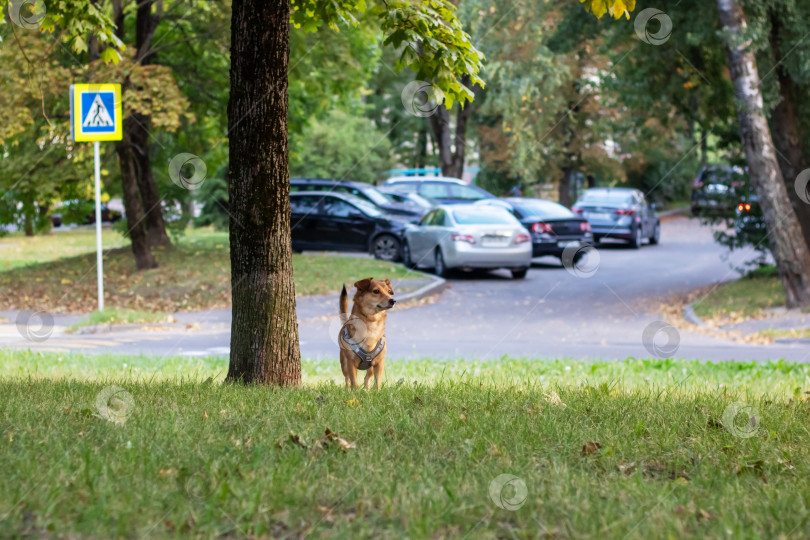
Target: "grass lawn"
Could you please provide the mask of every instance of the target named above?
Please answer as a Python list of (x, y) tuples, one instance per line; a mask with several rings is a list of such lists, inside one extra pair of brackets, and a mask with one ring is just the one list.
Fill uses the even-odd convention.
[(85, 538), (199, 537), (258, 538), (341, 537), (364, 538), (532, 538), (541, 537), (660, 538), (806, 538), (810, 525), (807, 479), (810, 474), (810, 364), (748, 364), (629, 359), (623, 362), (592, 363), (511, 359), (483, 362), (421, 360), (392, 363), (384, 390), (350, 393), (334, 382), (340, 379), (337, 361), (304, 361), (304, 387), (289, 389), (222, 385), (225, 359), (71, 356), (0, 351), (0, 530), (10, 536)]
[[(24, 266), (67, 258), (95, 251), (96, 242), (95, 228), (84, 227), (75, 229), (53, 229), (52, 234), (38, 235), (31, 237), (27, 237), (21, 232), (16, 232), (0, 237), (0, 272)], [(118, 233), (107, 226), (102, 229), (102, 245), (105, 250), (124, 246), (129, 243)]]
[(785, 305), (784, 289), (775, 267), (769, 266), (752, 272), (737, 280), (723, 284), (715, 288), (707, 295), (693, 303), (694, 310), (699, 316), (708, 318), (721, 317), (733, 318), (738, 317), (748, 318), (759, 314), (762, 309)]
[[(129, 247), (114, 248), (104, 254), (105, 305), (115, 308), (157, 313), (230, 307), (230, 263), (227, 233), (198, 229), (190, 231), (172, 248), (154, 250), (159, 268), (141, 272), (135, 272), (133, 256)], [(0, 272), (0, 296), (3, 310), (21, 309), (36, 311), (87, 313), (96, 308), (95, 232), (91, 229), (76, 229), (33, 238), (15, 237), (11, 239), (19, 244), (13, 248), (23, 254), (12, 260), (12, 269)], [(421, 277), (399, 265), (363, 258), (304, 254), (293, 256), (297, 295), (325, 294), (338, 291), (343, 282), (350, 283), (369, 276), (403, 279)], [(74, 255), (80, 248), (85, 255)], [(5, 251), (0, 251), (4, 261)]]

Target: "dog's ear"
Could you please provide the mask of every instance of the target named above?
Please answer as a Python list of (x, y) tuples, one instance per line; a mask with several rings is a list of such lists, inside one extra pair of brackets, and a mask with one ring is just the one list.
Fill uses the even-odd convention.
[(384, 281), (390, 288), (391, 286), (391, 284), (390, 279), (385, 279)]
[(374, 278), (370, 277), (361, 280), (354, 283), (354, 286), (359, 290), (369, 290), (371, 286), (373, 279)]

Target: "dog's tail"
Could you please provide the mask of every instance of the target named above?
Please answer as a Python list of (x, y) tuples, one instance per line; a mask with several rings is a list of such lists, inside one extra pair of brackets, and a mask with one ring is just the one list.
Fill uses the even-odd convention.
[(347, 290), (344, 284), (340, 295), (339, 306), (339, 311), (341, 324), (345, 324), (348, 320), (349, 316), (348, 303), (348, 299)]

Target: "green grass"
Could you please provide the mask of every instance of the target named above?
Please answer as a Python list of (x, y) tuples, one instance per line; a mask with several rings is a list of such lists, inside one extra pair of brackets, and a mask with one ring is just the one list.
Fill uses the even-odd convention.
[[(95, 228), (82, 228), (80, 229), (54, 229), (51, 234), (37, 235), (33, 237), (27, 237), (21, 232), (16, 232), (0, 237), (0, 272), (24, 266), (67, 258), (95, 251), (96, 245)], [(128, 242), (118, 233), (107, 226), (102, 229), (102, 245), (104, 250), (125, 246)]]
[(810, 338), (810, 328), (806, 328), (802, 329), (767, 329), (757, 333), (761, 336), (774, 339), (783, 338)]
[[(130, 247), (120, 247), (104, 253), (105, 305), (115, 308), (158, 313), (230, 307), (230, 259), (227, 233), (203, 229), (189, 230), (173, 248), (153, 250), (160, 267), (136, 273)], [(0, 293), (4, 298), (4, 309), (42, 310), (52, 312), (88, 313), (96, 309), (97, 301), (94, 243), (92, 230), (75, 230), (53, 234), (50, 240), (18, 238), (29, 252), (30, 264), (0, 273)], [(297, 296), (336, 293), (344, 282), (349, 284), (368, 276), (404, 279), (423, 277), (421, 273), (410, 272), (403, 266), (366, 258), (305, 254), (293, 256)], [(62, 240), (73, 246), (83, 245), (88, 252), (82, 255), (35, 263), (39, 260), (47, 260), (46, 251)]]
[(756, 270), (737, 280), (718, 286), (707, 295), (693, 304), (694, 309), (698, 316), (710, 318), (720, 316), (740, 315), (744, 317), (750, 317), (759, 314), (763, 309), (785, 305), (784, 289), (775, 267), (769, 266)]
[(96, 310), (77, 323), (68, 327), (67, 331), (72, 332), (83, 327), (107, 324), (153, 323), (166, 321), (170, 314), (164, 313), (155, 313), (143, 311), (139, 311), (110, 307), (106, 307), (103, 311)]
[[(804, 538), (810, 524), (806, 482), (810, 469), (809, 402), (810, 366), (803, 364), (717, 364), (643, 359), (597, 363), (504, 359), (486, 362), (392, 361), (384, 390), (351, 393), (331, 382), (340, 379), (337, 361), (304, 361), (304, 387), (289, 389), (221, 385), (225, 359), (137, 358), (0, 352), (0, 515), (0, 529), (10, 536), (119, 538), (224, 537), (244, 538), (341, 537), (370, 538), (534, 538), (538, 537), (671, 538), (695, 537)], [(491, 482), (501, 474), (512, 474), (527, 486), (524, 504), (514, 512), (497, 507), (489, 495)], [(721, 424), (724, 412), (737, 401), (757, 409), (752, 438), (734, 436), (750, 428), (743, 414), (729, 430)], [(336, 440), (318, 449), (327, 428), (356, 447), (343, 452)], [(507, 500), (515, 496), (514, 483), (500, 493)]]

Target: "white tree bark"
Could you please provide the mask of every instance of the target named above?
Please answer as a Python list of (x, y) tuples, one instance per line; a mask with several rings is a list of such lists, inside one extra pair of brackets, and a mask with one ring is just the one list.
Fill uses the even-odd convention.
[(763, 108), (763, 100), (755, 57), (750, 48), (750, 41), (745, 38), (746, 24), (745, 15), (738, 0), (718, 0), (719, 17), (723, 27), (726, 56), (737, 102), (738, 118), (743, 148), (746, 156), (751, 186), (758, 197), (768, 232), (769, 245), (785, 289), (787, 307), (810, 306), (810, 251), (805, 243), (799, 221), (793, 209), (776, 157), (775, 147)]

